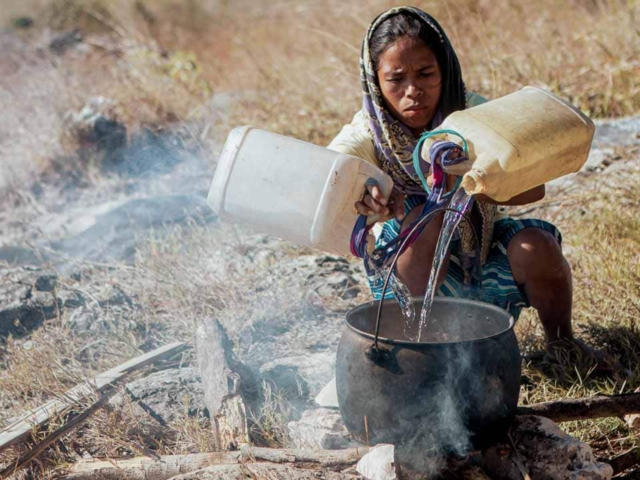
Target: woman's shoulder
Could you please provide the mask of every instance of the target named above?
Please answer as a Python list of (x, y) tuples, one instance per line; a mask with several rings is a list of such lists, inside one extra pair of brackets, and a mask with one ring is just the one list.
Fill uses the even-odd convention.
[(348, 129), (347, 131), (355, 135), (368, 138), (371, 141), (373, 141), (370, 131), (368, 119), (363, 110), (359, 110), (353, 117), (351, 122), (345, 125), (342, 130)]
[(488, 102), (488, 99), (474, 92), (473, 92), (468, 91), (466, 95), (466, 102), (467, 108), (469, 108), (480, 105), (484, 103)]
[(373, 139), (369, 126), (368, 120), (362, 109), (354, 115), (351, 123), (344, 125), (336, 137), (332, 140), (328, 146), (329, 149), (343, 153), (359, 157), (375, 165), (378, 165)]

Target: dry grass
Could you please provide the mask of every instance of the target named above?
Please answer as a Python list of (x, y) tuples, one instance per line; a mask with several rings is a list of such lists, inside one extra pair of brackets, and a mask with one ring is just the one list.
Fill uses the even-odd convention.
[[(285, 317), (305, 305), (307, 293), (300, 284), (269, 272), (273, 265), (251, 259), (262, 247), (262, 241), (232, 227), (212, 230), (193, 224), (178, 228), (161, 242), (152, 241), (138, 252), (137, 266), (115, 265), (108, 268), (86, 267), (83, 284), (111, 283), (123, 287), (137, 305), (125, 311), (107, 306), (94, 310), (90, 329), (72, 327), (73, 310), (65, 312), (25, 338), (8, 340), (1, 354), (0, 402), (4, 407), (0, 415), (2, 425), (28, 408), (34, 408), (81, 382), (88, 376), (105, 370), (157, 346), (178, 340), (192, 344), (195, 329), (205, 318), (216, 316), (234, 334), (260, 320), (266, 312)], [(207, 418), (191, 418), (185, 413), (166, 425), (161, 425), (121, 392), (123, 400), (116, 405), (99, 411), (81, 428), (56, 443), (18, 478), (50, 478), (59, 470), (87, 455), (95, 457), (119, 457), (133, 455), (173, 454), (213, 451), (210, 423)], [(251, 436), (255, 443), (264, 446), (283, 446), (287, 439), (286, 425), (293, 415), (293, 408), (272, 385), (264, 383), (259, 411), (250, 411)], [(274, 248), (283, 264), (305, 251), (287, 245)], [(20, 446), (0, 454), (0, 464), (16, 458), (29, 446)], [(60, 425), (63, 419), (55, 419), (48, 428), (38, 434), (39, 440)], [(190, 364), (194, 358), (186, 353), (181, 364)]]
[[(20, 15), (30, 15), (36, 20), (34, 28), (20, 33), (20, 39), (40, 47), (6, 48), (7, 75), (3, 78), (5, 114), (12, 122), (1, 128), (14, 133), (4, 150), (8, 152), (3, 170), (11, 166), (14, 187), (24, 183), (28, 173), (45, 169), (53, 151), (59, 151), (58, 137), (64, 130), (64, 113), (84, 106), (91, 96), (102, 95), (113, 99), (120, 107), (120, 115), (132, 131), (142, 125), (186, 122), (208, 157), (233, 125), (251, 124), (325, 145), (360, 106), (357, 58), (362, 35), (369, 20), (382, 10), (399, 2), (376, 0), (348, 5), (334, 0), (257, 4), (253, 2), (116, 0), (61, 0), (13, 2), (3, 1), (0, 19), (6, 25)], [(425, 2), (418, 4), (440, 20), (458, 51), (469, 88), (491, 98), (506, 94), (528, 84), (546, 87), (580, 106), (586, 112), (598, 118), (634, 114), (640, 109), (640, 45), (637, 23), (640, 7), (636, 1), (573, 0), (561, 6), (557, 0), (536, 0), (531, 2), (467, 0), (460, 2)], [(63, 57), (52, 54), (45, 45), (53, 37), (51, 29), (68, 30), (78, 27), (83, 36), (82, 48), (70, 48)], [(230, 113), (226, 104), (231, 97), (232, 105)], [(217, 101), (207, 101), (213, 92)]]
[(259, 412), (252, 412), (251, 419), (252, 425), (252, 429), (251, 433), (253, 442), (258, 446), (273, 448), (286, 447), (289, 443), (289, 433), (287, 428), (287, 424), (292, 418), (294, 409), (281, 392), (278, 392), (269, 382), (263, 382), (263, 396), (262, 407)]
[[(528, 380), (520, 398), (522, 403), (534, 403), (563, 398), (590, 396), (600, 393), (611, 394), (633, 391), (640, 386), (640, 332), (637, 324), (640, 310), (640, 223), (638, 216), (640, 194), (635, 186), (640, 179), (640, 170), (637, 159), (627, 164), (616, 165), (614, 170), (580, 182), (567, 195), (561, 207), (544, 208), (534, 214), (553, 221), (563, 232), (564, 249), (572, 267), (574, 278), (574, 307), (573, 316), (578, 334), (592, 345), (617, 358), (628, 372), (612, 378), (596, 377), (588, 363), (567, 363), (561, 368), (550, 369), (535, 359), (527, 363), (524, 372)], [(636, 433), (630, 430), (622, 419), (613, 419), (573, 422), (562, 425), (568, 432), (588, 442), (599, 450), (611, 452), (637, 445)], [(517, 328), (524, 353), (530, 354), (543, 349), (543, 336), (535, 311), (528, 310), (521, 318)]]
[[(261, 4), (250, 2), (117, 0), (113, 2), (81, 0), (4, 2), (0, 0), (0, 22), (5, 25), (18, 15), (31, 14), (37, 20), (34, 29), (17, 33), (27, 50), (5, 56), (0, 64), (23, 67), (2, 78), (3, 112), (0, 129), (11, 141), (0, 157), (3, 172), (14, 171), (13, 193), (25, 204), (22, 190), (29, 176), (47, 169), (55, 155), (66, 153), (59, 140), (64, 131), (64, 112), (80, 108), (93, 95), (104, 95), (117, 101), (119, 117), (134, 131), (144, 125), (184, 125), (205, 156), (213, 157), (217, 143), (233, 125), (251, 124), (325, 145), (360, 106), (357, 60), (361, 37), (370, 19), (395, 1), (372, 0), (354, 5), (331, 0)], [(92, 331), (73, 330), (64, 314), (23, 340), (9, 339), (0, 352), (0, 420), (4, 422), (25, 408), (37, 406), (85, 378), (160, 344), (179, 339), (190, 342), (196, 324), (214, 314), (233, 332), (252, 325), (268, 310), (286, 316), (310, 301), (303, 285), (273, 274), (275, 267), (307, 251), (282, 246), (276, 256), (253, 261), (259, 248), (243, 233), (232, 229), (213, 233), (193, 223), (139, 251), (137, 266), (87, 267), (86, 283), (122, 285), (141, 308), (126, 312), (105, 308), (92, 313), (101, 320)], [(459, 2), (420, 2), (443, 23), (459, 53), (469, 88), (492, 98), (529, 84), (545, 86), (574, 102), (593, 116), (612, 117), (640, 112), (640, 46), (638, 26), (639, 2), (574, 0), (561, 4), (556, 0), (534, 0), (530, 2), (467, 0)], [(520, 400), (524, 403), (632, 390), (640, 386), (640, 339), (637, 322), (640, 311), (640, 226), (638, 216), (640, 172), (631, 164), (559, 196), (563, 208), (547, 207), (535, 213), (559, 224), (575, 278), (575, 319), (585, 339), (616, 356), (632, 371), (629, 379), (598, 379), (586, 369), (564, 369), (550, 377), (535, 359), (525, 366), (526, 383)], [(51, 466), (72, 462), (85, 451), (96, 456), (146, 452), (175, 453), (211, 450), (208, 423), (186, 418), (161, 428), (126, 399), (119, 407), (95, 415), (84, 428), (56, 444), (31, 474), (34, 479), (51, 475)], [(594, 445), (602, 456), (610, 456), (638, 443), (634, 434), (618, 419), (566, 423), (565, 429)], [(265, 410), (254, 413), (255, 437), (272, 446), (284, 443), (288, 407), (275, 392), (266, 389)], [(32, 45), (46, 46), (51, 28), (67, 29), (80, 27), (86, 50), (71, 50), (62, 58)], [(517, 326), (523, 352), (530, 355), (542, 349), (542, 333), (534, 313), (527, 312)], [(224, 111), (225, 98), (230, 99), (230, 111)]]
[[(260, 320), (266, 311), (285, 317), (309, 301), (303, 284), (278, 273), (277, 267), (308, 251), (282, 245), (271, 248), (275, 256), (260, 256), (262, 242), (233, 227), (212, 231), (194, 224), (178, 228), (164, 241), (152, 241), (139, 252), (135, 268), (122, 266), (88, 269), (83, 282), (121, 285), (140, 307), (125, 312), (109, 307), (95, 313), (100, 322), (91, 331), (73, 330), (65, 314), (29, 336), (32, 346), (25, 350), (24, 339), (8, 341), (2, 356), (3, 368), (0, 386), (5, 404), (4, 421), (27, 407), (33, 407), (79, 382), (85, 375), (108, 368), (138, 354), (140, 348), (146, 349), (178, 339), (190, 342), (195, 326), (204, 318), (215, 315), (234, 333)], [(640, 340), (636, 324), (640, 286), (637, 257), (640, 230), (637, 218), (638, 192), (634, 187), (640, 178), (637, 162), (598, 176), (597, 183), (586, 178), (575, 190), (557, 199), (566, 203), (564, 209), (542, 208), (538, 214), (557, 223), (564, 233), (564, 245), (575, 275), (575, 317), (584, 338), (620, 358), (633, 374), (628, 378), (596, 379), (588, 370), (560, 369), (551, 375), (535, 360), (525, 365), (526, 380), (520, 402), (529, 403), (596, 394), (631, 391), (640, 385)], [(84, 451), (95, 456), (210, 451), (209, 423), (185, 417), (164, 428), (126, 399), (119, 407), (95, 415), (85, 427), (56, 444), (33, 470), (49, 476), (51, 468), (75, 461)], [(635, 435), (619, 418), (566, 423), (565, 430), (591, 443), (602, 456), (610, 456), (636, 444)], [(265, 388), (264, 409), (253, 413), (253, 439), (261, 444), (276, 446), (286, 442), (286, 423), (292, 411), (276, 390)], [(522, 350), (529, 355), (542, 348), (542, 337), (535, 314), (529, 310), (517, 325)]]

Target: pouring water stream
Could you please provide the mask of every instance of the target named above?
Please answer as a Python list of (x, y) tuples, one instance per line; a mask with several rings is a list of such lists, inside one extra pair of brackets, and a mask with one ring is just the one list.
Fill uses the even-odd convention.
[[(390, 286), (405, 319), (405, 333), (406, 337), (416, 342), (420, 342), (423, 331), (425, 331), (431, 315), (433, 301), (437, 287), (437, 280), (448, 251), (449, 246), (456, 228), (462, 220), (464, 215), (472, 204), (473, 197), (467, 194), (464, 189), (459, 189), (453, 195), (444, 218), (443, 223), (434, 254), (432, 267), (426, 289), (417, 332), (417, 337), (411, 333), (416, 314), (410, 290), (393, 272), (390, 276)], [(380, 272), (384, 279), (389, 273), (388, 268)]]
[(430, 319), (433, 302), (437, 285), (437, 280), (448, 251), (449, 246), (456, 228), (462, 220), (463, 216), (470, 207), (474, 198), (467, 194), (465, 190), (461, 188), (453, 194), (449, 207), (455, 211), (447, 211), (445, 215), (442, 227), (434, 254), (433, 263), (425, 293), (418, 331), (418, 342), (420, 342), (421, 335), (427, 324)]

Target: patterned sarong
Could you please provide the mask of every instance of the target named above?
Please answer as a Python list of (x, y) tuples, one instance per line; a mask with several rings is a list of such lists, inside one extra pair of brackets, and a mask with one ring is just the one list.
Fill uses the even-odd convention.
[[(459, 236), (454, 235), (450, 249), (451, 253), (448, 273), (436, 294), (442, 296), (473, 299), (496, 305), (510, 312), (513, 317), (517, 320), (523, 308), (530, 306), (523, 289), (516, 283), (513, 277), (507, 255), (507, 246), (516, 233), (526, 228), (540, 228), (549, 232), (561, 243), (562, 238), (558, 229), (550, 223), (539, 219), (522, 219), (504, 218), (497, 220), (494, 224), (493, 234), (488, 256), (481, 269), (482, 288), (464, 282), (465, 275), (460, 261), (460, 240)], [(382, 231), (377, 241), (377, 246), (382, 246), (399, 235), (401, 224), (395, 218), (384, 223)], [(371, 275), (368, 279), (371, 290), (375, 299), (379, 299), (382, 294), (384, 279)], [(405, 211), (409, 212), (422, 202), (424, 198), (412, 196), (407, 198), (405, 205)], [(395, 298), (389, 288), (384, 297), (390, 299)], [(424, 269), (430, 269), (432, 265), (426, 265)]]

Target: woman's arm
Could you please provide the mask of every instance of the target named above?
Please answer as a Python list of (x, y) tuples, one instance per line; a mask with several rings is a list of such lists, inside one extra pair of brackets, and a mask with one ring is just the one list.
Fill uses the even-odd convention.
[(524, 192), (514, 197), (507, 201), (501, 202), (496, 201), (484, 195), (480, 194), (475, 196), (478, 201), (499, 205), (511, 206), (524, 205), (536, 202), (544, 198), (545, 194), (545, 186), (544, 184)]

